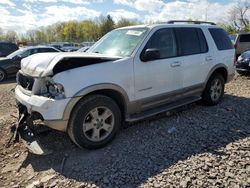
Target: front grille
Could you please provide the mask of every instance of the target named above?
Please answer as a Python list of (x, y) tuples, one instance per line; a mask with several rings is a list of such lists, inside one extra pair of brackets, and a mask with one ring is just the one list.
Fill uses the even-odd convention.
[(34, 78), (29, 76), (26, 76), (22, 74), (19, 72), (17, 75), (17, 83), (23, 87), (25, 89), (31, 91), (33, 87), (34, 82)]

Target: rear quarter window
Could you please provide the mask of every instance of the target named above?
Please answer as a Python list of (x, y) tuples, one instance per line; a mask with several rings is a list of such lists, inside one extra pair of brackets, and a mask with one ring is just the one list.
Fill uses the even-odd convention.
[(240, 35), (240, 37), (239, 41), (242, 42), (250, 42), (250, 34), (242, 34), (244, 35)]
[(233, 45), (229, 37), (225, 31), (223, 29), (219, 28), (209, 28), (209, 31), (212, 36), (213, 39), (216, 45), (218, 50), (224, 50), (233, 49)]

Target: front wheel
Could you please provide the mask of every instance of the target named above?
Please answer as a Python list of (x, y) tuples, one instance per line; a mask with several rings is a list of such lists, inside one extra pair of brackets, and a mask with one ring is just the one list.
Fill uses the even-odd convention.
[(222, 98), (224, 94), (225, 81), (222, 75), (220, 74), (216, 74), (212, 75), (207, 84), (202, 96), (202, 100), (206, 105), (210, 105), (210, 106), (218, 104)]
[(78, 146), (90, 149), (94, 149), (102, 147), (108, 143), (113, 140), (120, 127), (121, 123), (121, 115), (120, 110), (117, 104), (110, 98), (106, 96), (100, 95), (92, 95), (94, 96), (89, 96), (81, 100), (74, 109), (71, 116), (68, 129), (68, 133), (70, 137)]

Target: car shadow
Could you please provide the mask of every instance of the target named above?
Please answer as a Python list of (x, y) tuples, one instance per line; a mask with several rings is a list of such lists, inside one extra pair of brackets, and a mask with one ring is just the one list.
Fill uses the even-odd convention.
[(187, 159), (191, 156), (208, 152), (218, 155), (228, 155), (220, 151), (220, 148), (225, 147), (229, 144), (236, 141), (250, 136), (250, 118), (249, 114), (250, 108), (250, 99), (231, 95), (225, 95), (223, 101), (216, 106), (208, 107), (197, 104), (193, 104), (189, 105), (181, 111), (177, 111), (168, 116), (161, 115), (127, 126), (123, 129), (112, 143), (105, 147), (97, 150), (89, 150), (77, 148), (64, 133), (53, 131), (42, 137), (48, 147), (54, 148), (55, 152), (47, 156), (37, 156), (29, 153), (27, 157), (22, 163), (21, 168), (31, 165), (36, 172), (52, 169), (64, 176), (81, 182), (90, 182), (102, 187), (106, 185), (110, 187), (134, 187), (146, 182), (149, 178), (158, 174), (177, 163), (178, 161)]

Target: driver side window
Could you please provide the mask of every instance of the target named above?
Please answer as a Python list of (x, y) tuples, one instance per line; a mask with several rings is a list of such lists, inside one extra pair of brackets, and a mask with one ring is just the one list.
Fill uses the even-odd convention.
[(167, 29), (161, 29), (155, 32), (151, 37), (146, 45), (146, 49), (158, 49), (160, 52), (160, 59), (164, 58), (168, 58), (177, 56), (177, 49), (176, 44), (175, 37), (173, 29), (169, 28), (165, 28)]

